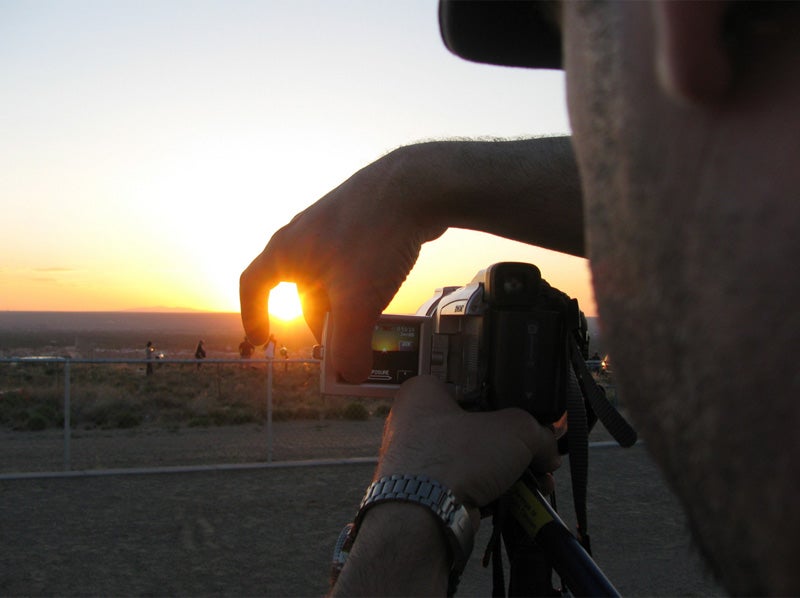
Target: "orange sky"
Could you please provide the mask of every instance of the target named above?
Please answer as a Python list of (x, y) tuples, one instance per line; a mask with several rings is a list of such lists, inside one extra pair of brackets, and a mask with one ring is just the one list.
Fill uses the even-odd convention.
[[(35, 3), (0, 3), (0, 113), (3, 117), (0, 139), (0, 256), (0, 310), (117, 310), (160, 306), (216, 311), (238, 311), (238, 276), (279, 227), (361, 167), (398, 146), (425, 139), (462, 137), (499, 138), (569, 133), (562, 73), (470, 64), (449, 54), (439, 39), (435, 0), (328, 2), (324, 0), (235, 0), (187, 5), (177, 0), (141, 4), (132, 0), (77, 5), (47, 0)], [(498, 261), (528, 261), (538, 265), (547, 281), (579, 299), (587, 315), (595, 315), (586, 262), (472, 232), (452, 231), (424, 248), (419, 262), (390, 309), (395, 312), (412, 313), (438, 286), (466, 284), (478, 270)]]

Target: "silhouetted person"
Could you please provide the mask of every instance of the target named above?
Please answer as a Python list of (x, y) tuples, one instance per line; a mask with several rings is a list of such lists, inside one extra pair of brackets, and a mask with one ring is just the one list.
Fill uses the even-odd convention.
[[(284, 345), (282, 345), (280, 349), (280, 353), (281, 357), (285, 360), (288, 360), (289, 352), (288, 353), (288, 348)], [(285, 361), (284, 366), (285, 373), (288, 369), (288, 365)]]
[(155, 348), (153, 345), (152, 341), (148, 341), (145, 348), (147, 362), (146, 367), (146, 375), (148, 376), (152, 375), (153, 371), (152, 359), (153, 359), (155, 352)]
[[(195, 359), (206, 359), (206, 352), (204, 348), (204, 340), (199, 340), (195, 353)], [(197, 363), (197, 368), (200, 369), (202, 363)]]
[[(794, 353), (800, 339), (800, 321), (794, 301), (800, 293), (800, 279), (793, 267), (800, 250), (800, 172), (796, 166), (800, 136), (799, 3), (785, 2), (441, 2), (446, 43), (467, 58), (516, 66), (564, 69), (572, 138), (432, 141), (399, 148), (363, 168), (279, 230), (241, 277), (242, 321), (250, 338), (265, 339), (270, 328), (264, 299), (277, 281), (297, 282), (317, 299), (303, 310), (318, 339), (327, 310), (336, 332), (328, 347), (336, 372), (348, 382), (362, 383), (371, 372), (370, 332), (413, 266), (423, 244), (441, 236), (448, 227), (469, 228), (588, 258), (606, 347), (613, 358), (621, 395), (649, 450), (684, 509), (698, 548), (730, 595), (800, 595), (798, 481), (800, 406)], [(443, 383), (430, 375), (406, 380), (394, 400), (374, 477), (422, 476), (448, 487), (473, 520), (461, 529), (466, 536), (480, 524), (480, 509), (507, 491), (527, 468), (543, 474), (558, 466), (554, 434), (521, 409), (464, 414)], [(457, 566), (442, 526), (421, 508), (389, 500), (369, 504), (333, 595), (445, 595), (449, 573)], [(739, 365), (744, 341), (748, 346), (747, 364)], [(492, 45), (488, 33), (497, 22), (499, 34)]]
[(243, 341), (239, 345), (239, 350), (240, 358), (245, 359), (250, 359), (255, 348), (253, 344), (249, 340), (245, 335)]

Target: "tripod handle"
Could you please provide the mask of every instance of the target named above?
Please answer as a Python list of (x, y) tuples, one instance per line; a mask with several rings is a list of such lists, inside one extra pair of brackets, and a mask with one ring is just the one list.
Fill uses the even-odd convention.
[(551, 506), (540, 493), (531, 473), (527, 472), (511, 489), (511, 513), (529, 536), (537, 540), (551, 560), (553, 567), (572, 594), (578, 596), (601, 596), (618, 597), (619, 593), (569, 530)]

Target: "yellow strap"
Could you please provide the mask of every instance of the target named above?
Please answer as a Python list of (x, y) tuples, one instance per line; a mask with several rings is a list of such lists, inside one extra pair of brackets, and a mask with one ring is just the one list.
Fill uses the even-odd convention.
[(514, 517), (524, 529), (531, 538), (535, 537), (543, 526), (553, 521), (552, 517), (546, 509), (539, 501), (531, 490), (524, 481), (520, 480), (511, 488), (511, 510)]

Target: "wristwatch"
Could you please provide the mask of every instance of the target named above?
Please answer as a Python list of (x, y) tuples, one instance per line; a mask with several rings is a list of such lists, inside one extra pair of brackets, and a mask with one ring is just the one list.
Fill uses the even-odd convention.
[(421, 475), (395, 475), (379, 478), (370, 485), (362, 501), (354, 523), (347, 526), (340, 536), (334, 556), (334, 569), (341, 569), (366, 512), (377, 504), (392, 501), (415, 503), (428, 508), (442, 525), (452, 563), (449, 581), (448, 594), (452, 595), (473, 549), (475, 532), (467, 509), (457, 501), (451, 490), (436, 481)]

